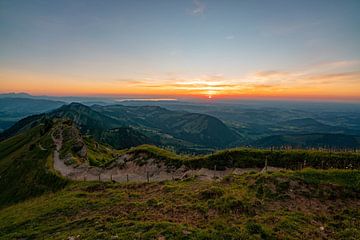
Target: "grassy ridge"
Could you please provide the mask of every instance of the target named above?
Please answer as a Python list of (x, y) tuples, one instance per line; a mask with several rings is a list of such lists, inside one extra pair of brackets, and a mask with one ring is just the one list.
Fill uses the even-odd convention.
[[(359, 205), (360, 189), (353, 183), (354, 179), (359, 179), (360, 171), (338, 170), (303, 170), (261, 174), (246, 174), (238, 176), (229, 176), (220, 182), (191, 180), (154, 183), (131, 184), (82, 182), (74, 183), (57, 193), (49, 194), (0, 210), (0, 239), (66, 239), (70, 236), (80, 235), (80, 239), (322, 239), (360, 239), (360, 216)], [(353, 177), (347, 178), (350, 173)]]
[(104, 167), (110, 163), (119, 155), (125, 153), (125, 151), (123, 150), (118, 150), (114, 149), (110, 146), (98, 143), (94, 140), (91, 138), (84, 138), (84, 141), (87, 147), (87, 157), (90, 165), (95, 166)]
[[(252, 239), (360, 239), (360, 171), (335, 169), (324, 170), (308, 169), (301, 171), (283, 171), (272, 173), (249, 173), (238, 176), (229, 176), (220, 181), (200, 181), (193, 179), (148, 183), (131, 184), (88, 182), (69, 182), (56, 174), (53, 170), (52, 155), (54, 149), (49, 123), (39, 125), (0, 143), (0, 239), (66, 239), (70, 236), (80, 235), (81, 239)], [(295, 168), (306, 160), (307, 166), (328, 168), (333, 167), (344, 168), (350, 164), (355, 168), (359, 168), (359, 153), (334, 153), (292, 150), (286, 151), (274, 151), (250, 149), (231, 149), (204, 156), (177, 155), (173, 152), (148, 145), (144, 145), (118, 152), (104, 145), (99, 145), (91, 139), (83, 138), (88, 150), (88, 159), (92, 165), (106, 166), (111, 163), (117, 154), (134, 154), (145, 153), (150, 158), (154, 158), (169, 165), (178, 166), (184, 165), (193, 168), (205, 167), (222, 169), (226, 167), (263, 167), (266, 157), (270, 166)], [(30, 197), (33, 199), (17, 203)]]
[(304, 150), (265, 150), (245, 148), (238, 148), (219, 151), (213, 154), (198, 156), (178, 155), (173, 152), (149, 145), (144, 145), (132, 148), (126, 152), (129, 153), (147, 153), (149, 157), (164, 160), (167, 164), (179, 167), (183, 164), (191, 168), (207, 168), (212, 169), (216, 166), (218, 170), (235, 167), (241, 168), (264, 167), (266, 158), (269, 166), (293, 169), (297, 169), (304, 166), (308, 167), (324, 169), (334, 168), (343, 169), (351, 168), (356, 169), (360, 169), (360, 153), (346, 152), (331, 152)]
[[(87, 154), (87, 159), (91, 165), (103, 167), (112, 163), (119, 154), (131, 154), (146, 153), (147, 158), (154, 158), (158, 161), (164, 161), (167, 165), (177, 167), (184, 165), (192, 169), (203, 168), (207, 168), (212, 169), (216, 166), (218, 170), (233, 167), (246, 168), (263, 167), (266, 159), (268, 160), (268, 165), (282, 168), (295, 169), (306, 162), (306, 167), (321, 168), (345, 168), (350, 167), (356, 169), (360, 169), (360, 153), (307, 151), (297, 150), (275, 150), (275, 151), (240, 148), (220, 151), (213, 154), (200, 156), (178, 155), (173, 152), (150, 145), (143, 145), (126, 150), (115, 150), (110, 147), (97, 143), (93, 140), (88, 138), (83, 138), (88, 150)], [(23, 200), (29, 197), (36, 196), (48, 191), (56, 191), (66, 185), (67, 181), (52, 171), (52, 155), (54, 148), (51, 136), (52, 125), (60, 123), (47, 121), (4, 141), (0, 142), (0, 206)], [(69, 141), (65, 141), (62, 151), (62, 155), (66, 155), (67, 152), (71, 152), (76, 141)], [(63, 149), (68, 149), (65, 153)]]
[(52, 171), (52, 155), (53, 147), (51, 137), (49, 132), (44, 132), (45, 125), (39, 125), (23, 133), (17, 135), (4, 141), (0, 142), (0, 206), (5, 205), (23, 200), (29, 197), (37, 196), (49, 191), (55, 191), (62, 188), (67, 184), (67, 180), (65, 180)]

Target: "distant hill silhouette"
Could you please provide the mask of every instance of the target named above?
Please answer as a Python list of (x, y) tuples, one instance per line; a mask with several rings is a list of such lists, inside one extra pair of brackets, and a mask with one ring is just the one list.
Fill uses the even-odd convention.
[(360, 137), (358, 136), (342, 134), (332, 134), (315, 133), (311, 134), (298, 134), (280, 135), (276, 135), (262, 138), (254, 142), (251, 146), (266, 148), (273, 147), (280, 148), (284, 147), (301, 148), (328, 148), (345, 149), (349, 149), (360, 148)]

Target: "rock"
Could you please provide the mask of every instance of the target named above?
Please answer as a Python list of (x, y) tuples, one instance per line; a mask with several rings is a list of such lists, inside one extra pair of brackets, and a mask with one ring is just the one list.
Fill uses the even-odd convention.
[(86, 158), (87, 154), (87, 149), (85, 144), (81, 141), (77, 141), (73, 146), (72, 149), (78, 156), (82, 158)]
[(77, 237), (74, 236), (70, 236), (66, 239), (69, 240), (80, 240), (80, 235), (75, 236)]

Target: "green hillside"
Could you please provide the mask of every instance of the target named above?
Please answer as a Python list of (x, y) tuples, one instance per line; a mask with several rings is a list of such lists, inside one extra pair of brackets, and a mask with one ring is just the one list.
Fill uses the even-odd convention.
[[(243, 148), (228, 149), (211, 154), (197, 156), (183, 155), (151, 145), (142, 145), (119, 151), (95, 141), (92, 137), (82, 134), (72, 120), (40, 118), (14, 136), (0, 142), (0, 239), (67, 239), (72, 236), (76, 239), (271, 239), (358, 239), (360, 235), (359, 229), (360, 170), (360, 153), (310, 151), (302, 150), (262, 150)], [(141, 156), (141, 162), (134, 162), (139, 166), (151, 158), (172, 168), (185, 167), (191, 169), (207, 168), (221, 170), (235, 167), (239, 168), (262, 169), (267, 158), (268, 165), (284, 169), (276, 172), (264, 172), (248, 171), (241, 174), (206, 180), (190, 177), (179, 180), (143, 183), (126, 183), (66, 180), (53, 170), (52, 154), (55, 148), (51, 136), (58, 136), (62, 130), (63, 146), (60, 151), (60, 156), (72, 155), (72, 164), (85, 164), (102, 167), (119, 167), (113, 164), (119, 155)], [(81, 152), (84, 146), (88, 151)]]
[(360, 169), (360, 153), (350, 152), (337, 152), (306, 150), (267, 150), (248, 148), (238, 148), (223, 150), (207, 155), (196, 156), (178, 155), (173, 152), (161, 149), (154, 146), (146, 145), (130, 148), (128, 152), (148, 153), (149, 158), (152, 157), (165, 160), (169, 164), (177, 166), (185, 165), (193, 169), (203, 168), (214, 169), (215, 165), (219, 169), (232, 168), (236, 167), (241, 168), (263, 168), (267, 158), (268, 165), (271, 166), (296, 170), (304, 167), (309, 167), (321, 169), (335, 168), (340, 169), (346, 169), (351, 168), (356, 169)]
[(306, 170), (299, 172), (288, 171), (262, 174), (250, 173), (238, 176), (230, 176), (220, 181), (203, 181), (192, 179), (184, 181), (168, 181), (157, 183), (122, 184), (114, 183), (81, 182), (72, 184), (57, 193), (49, 194), (18, 204), (0, 210), (0, 239), (67, 239), (72, 236), (76, 239), (360, 239), (360, 213), (359, 209), (360, 187), (360, 172), (340, 170)]
[(338, 149), (356, 149), (360, 148), (360, 144), (359, 137), (354, 135), (338, 134), (312, 133), (314, 134), (291, 134), (277, 135), (265, 137), (258, 140), (252, 143), (252, 146), (259, 147), (263, 147), (268, 148), (273, 147), (277, 148), (288, 147), (304, 149), (309, 148), (315, 148)]
[(101, 134), (101, 136), (100, 141), (108, 144), (112, 146), (117, 149), (122, 149), (140, 145), (148, 143), (148, 144), (158, 142), (155, 140), (153, 140), (144, 134), (130, 127), (121, 127), (117, 128), (109, 129), (105, 131)]
[(238, 138), (226, 125), (216, 118), (209, 115), (176, 111), (171, 111), (164, 108), (153, 106), (134, 106), (112, 105), (110, 106), (94, 106), (93, 109), (103, 114), (127, 123), (129, 125), (142, 126), (148, 128), (159, 129), (164, 133), (172, 135), (177, 138), (197, 144), (213, 147), (225, 146)]
[[(202, 168), (222, 170), (226, 168), (263, 168), (266, 160), (269, 166), (278, 167), (286, 169), (300, 169), (304, 167), (309, 167), (323, 169), (333, 168), (344, 169), (360, 169), (360, 153), (293, 150), (262, 150), (243, 148), (230, 149), (216, 152), (212, 154), (195, 156), (187, 155), (179, 155), (171, 151), (162, 149), (151, 145), (142, 145), (119, 151), (106, 146), (97, 142), (91, 137), (81, 134), (72, 121), (57, 119), (42, 118), (37, 120), (35, 125), (32, 121), (29, 126), (20, 131), (17, 135), (0, 142), (0, 192), (2, 196), (0, 204), (4, 204), (19, 201), (31, 196), (35, 196), (47, 191), (57, 190), (65, 185), (66, 181), (52, 171), (52, 155), (54, 148), (51, 135), (56, 133), (57, 129), (61, 128), (63, 132), (64, 143), (59, 155), (63, 157), (71, 155), (69, 164), (79, 164), (84, 163), (94, 166), (107, 166), (111, 164), (122, 154), (135, 154), (145, 161), (152, 158), (164, 162), (167, 167), (174, 168), (184, 166), (189, 169), (198, 169)], [(79, 153), (84, 145), (87, 149), (85, 153)]]
[(52, 158), (53, 144), (48, 130), (46, 125), (41, 124), (4, 141), (0, 142), (0, 206), (20, 201), (30, 197), (37, 196), (46, 192), (50, 192), (58, 190), (64, 187), (68, 181), (57, 175), (52, 169)]

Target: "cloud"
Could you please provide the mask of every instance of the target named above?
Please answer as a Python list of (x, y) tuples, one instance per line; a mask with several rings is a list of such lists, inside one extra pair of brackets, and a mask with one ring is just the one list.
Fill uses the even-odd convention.
[(142, 84), (146, 83), (145, 81), (141, 80), (126, 78), (120, 78), (113, 80), (116, 82), (120, 82), (126, 84), (132, 84), (136, 85), (138, 84)]
[(356, 83), (360, 83), (360, 71), (350, 71), (348, 72), (344, 71), (340, 71), (332, 73), (318, 73), (310, 72), (306, 70), (302, 71), (283, 71), (272, 70), (268, 71), (262, 71), (256, 72), (248, 77), (253, 82), (261, 83), (266, 84), (276, 84), (291, 87), (311, 85), (317, 85), (332, 84), (343, 85)]
[(235, 38), (235, 36), (231, 35), (229, 35), (224, 38), (227, 40), (234, 40)]
[(199, 0), (193, 0), (193, 9), (191, 10), (191, 14), (195, 16), (199, 16), (203, 15), (206, 9), (206, 5), (201, 1)]
[(273, 70), (270, 70), (266, 71), (259, 71), (254, 74), (255, 77), (260, 78), (264, 78), (269, 79), (274, 78), (289, 77), (287, 76), (292, 75), (288, 72), (284, 71)]
[(332, 69), (339, 68), (345, 68), (349, 67), (360, 66), (360, 61), (358, 60), (343, 60), (339, 61), (325, 62), (315, 65), (315, 67), (322, 68), (328, 68)]
[[(348, 92), (352, 97), (354, 90), (358, 85), (360, 72), (341, 72), (333, 74), (303, 74), (298, 72), (282, 71), (260, 71), (248, 76), (238, 77), (229, 77), (221, 75), (204, 75), (196, 77), (183, 77), (179, 76), (174, 78), (169, 79), (162, 77), (158, 77), (159, 81), (144, 81), (147, 83), (136, 85), (149, 91), (149, 92), (162, 90), (162, 92), (172, 92), (177, 94), (192, 95), (215, 96), (306, 96), (320, 96), (325, 94), (337, 96), (347, 96)], [(283, 80), (278, 80), (280, 78)]]
[(242, 95), (267, 96), (286, 96), (322, 96), (326, 94), (330, 96), (351, 96), (356, 95), (356, 91), (360, 86), (360, 71), (352, 71), (342, 66), (352, 66), (357, 63), (353, 61), (338, 61), (319, 64), (320, 65), (332, 66), (331, 71), (326, 71), (319, 67), (317, 71), (313, 65), (306, 68), (291, 70), (261, 70), (241, 76), (227, 76), (220, 73), (216, 74), (190, 75), (179, 75), (175, 73), (153, 76), (150, 78), (143, 78), (139, 80), (129, 78), (119, 79), (121, 82), (118, 87), (131, 89), (144, 92), (158, 92), (188, 95), (219, 96), (238, 96)]
[(342, 73), (325, 74), (311, 75), (304, 78), (306, 80), (313, 83), (320, 84), (345, 84), (360, 83), (360, 72), (340, 72)]

